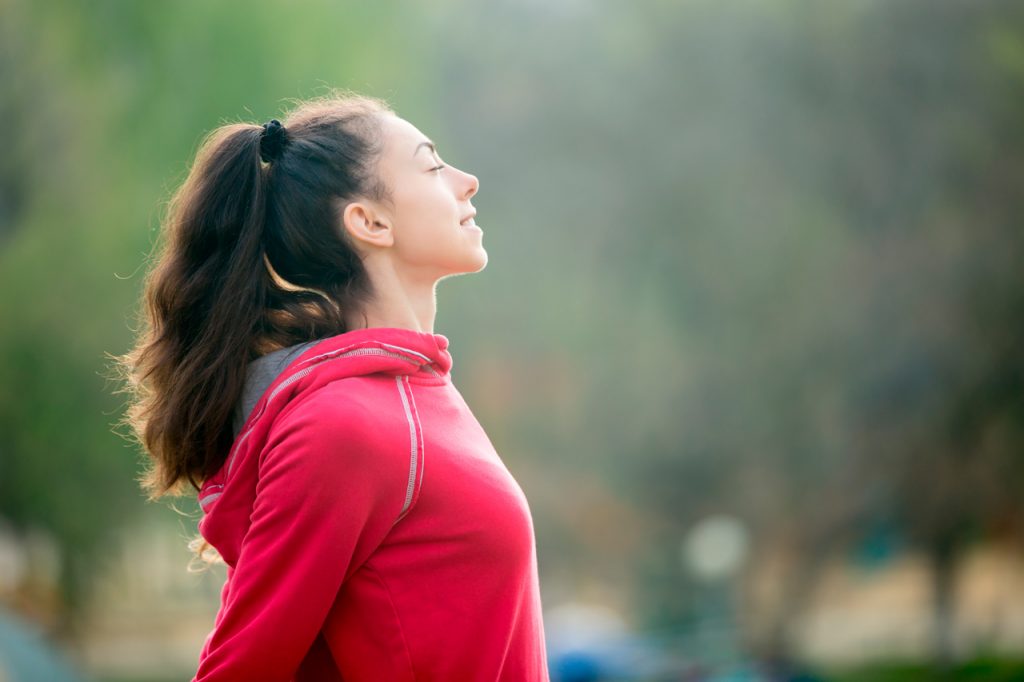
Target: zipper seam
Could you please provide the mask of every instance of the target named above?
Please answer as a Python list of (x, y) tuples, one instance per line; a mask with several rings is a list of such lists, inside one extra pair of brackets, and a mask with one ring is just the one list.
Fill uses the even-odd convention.
[(406, 388), (411, 395), (411, 388), (403, 377), (396, 377), (400, 394), (410, 431), (410, 444), (411, 450), (410, 467), (405, 498), (402, 508), (392, 525), (396, 525), (410, 507), (413, 496), (417, 472), (419, 468), (418, 461), (422, 453), (419, 444), (419, 436), (410, 405), (411, 396), (406, 396)]

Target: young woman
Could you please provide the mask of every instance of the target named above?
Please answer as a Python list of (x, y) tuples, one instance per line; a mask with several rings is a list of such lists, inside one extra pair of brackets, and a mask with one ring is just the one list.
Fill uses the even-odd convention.
[(485, 268), (488, 259), (471, 200), (480, 187), (476, 177), (442, 162), (430, 139), (376, 98), (345, 93), (301, 103), (283, 122), (225, 125), (208, 136), (166, 216), (164, 242), (146, 282), (143, 332), (133, 350), (122, 358), (135, 396), (126, 418), (153, 461), (143, 483), (153, 499), (193, 485), (203, 511), (195, 550), (206, 557), (212, 547), (228, 567), (215, 624), (200, 653), (195, 681), (539, 681), (548, 679), (532, 519), (526, 499), (452, 381), (448, 338), (433, 331), (438, 281)]

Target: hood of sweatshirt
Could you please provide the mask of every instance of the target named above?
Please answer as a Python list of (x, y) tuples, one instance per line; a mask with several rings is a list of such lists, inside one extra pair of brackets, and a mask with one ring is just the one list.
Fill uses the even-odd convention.
[(199, 531), (231, 567), (236, 563), (244, 536), (249, 527), (257, 490), (259, 460), (276, 418), (292, 404), (307, 398), (325, 385), (346, 378), (370, 375), (407, 376), (412, 381), (429, 384), (443, 384), (450, 381), (452, 358), (448, 350), (448, 339), (444, 335), (393, 327), (370, 327), (274, 351), (249, 364), (245, 388), (235, 410), (235, 439), (223, 466), (201, 486), (198, 497), (203, 516), (199, 523)]

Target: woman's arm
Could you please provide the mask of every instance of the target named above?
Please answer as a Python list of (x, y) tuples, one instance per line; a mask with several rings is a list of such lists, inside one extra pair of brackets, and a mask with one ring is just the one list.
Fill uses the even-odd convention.
[(380, 432), (375, 434), (354, 419), (341, 416), (324, 401), (325, 409), (317, 409), (317, 403), (308, 403), (281, 418), (261, 455), (259, 479), (251, 522), (213, 630), (205, 644), (193, 682), (252, 680), (287, 682), (291, 679), (317, 636), (346, 575), (356, 561), (361, 562), (381, 543), (399, 513), (404, 497), (403, 478), (380, 447)]

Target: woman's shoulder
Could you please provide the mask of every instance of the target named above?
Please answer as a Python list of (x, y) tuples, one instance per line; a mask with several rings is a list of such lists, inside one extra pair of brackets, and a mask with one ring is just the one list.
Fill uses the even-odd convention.
[(281, 415), (281, 424), (287, 428), (297, 426), (328, 437), (343, 435), (349, 439), (362, 438), (378, 442), (390, 434), (408, 437), (408, 427), (401, 398), (394, 389), (381, 382), (380, 377), (366, 376), (349, 376), (339, 378), (307, 391)]

